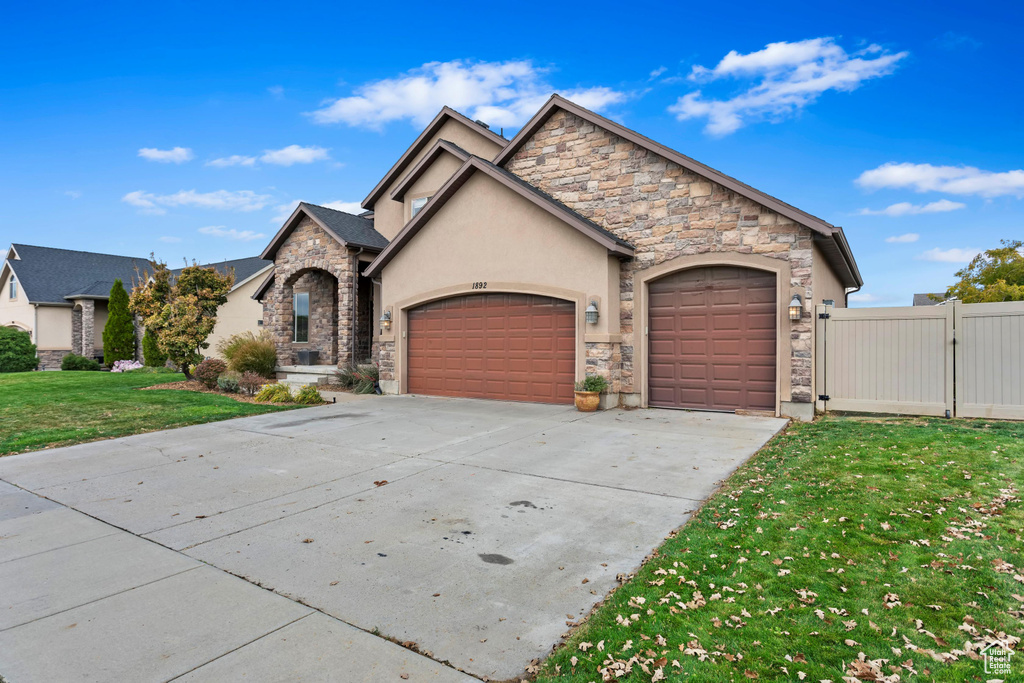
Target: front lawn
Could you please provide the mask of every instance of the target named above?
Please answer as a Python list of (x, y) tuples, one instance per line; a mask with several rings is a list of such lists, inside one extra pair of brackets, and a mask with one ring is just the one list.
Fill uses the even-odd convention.
[(1018, 650), (1024, 616), (1024, 511), (1019, 490), (1024, 472), (1024, 424), (975, 420), (833, 418), (792, 426), (747, 464), (627, 583), (541, 667), (539, 681), (647, 681), (687, 679), (705, 681), (791, 680), (952, 681), (1019, 680), (1024, 670), (1024, 653), (1012, 658), (1012, 676), (987, 674), (978, 651), (994, 641)]
[(277, 411), (288, 407), (243, 403), (226, 396), (186, 391), (137, 391), (142, 387), (184, 379), (181, 374), (156, 374), (89, 372), (30, 372), (0, 374), (0, 455), (78, 443), (188, 425)]

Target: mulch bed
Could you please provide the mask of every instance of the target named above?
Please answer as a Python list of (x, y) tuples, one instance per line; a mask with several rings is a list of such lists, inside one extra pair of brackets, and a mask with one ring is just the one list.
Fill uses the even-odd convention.
[(184, 380), (182, 381), (170, 382), (141, 388), (141, 390), (179, 390), (221, 395), (235, 400), (240, 402), (253, 403), (257, 403), (252, 396), (244, 393), (230, 393), (208, 388), (197, 381), (191, 380)]

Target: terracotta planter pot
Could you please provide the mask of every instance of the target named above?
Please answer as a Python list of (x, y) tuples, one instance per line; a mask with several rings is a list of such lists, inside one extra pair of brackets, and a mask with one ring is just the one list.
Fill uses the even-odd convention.
[(597, 410), (600, 400), (600, 392), (588, 391), (575, 391), (575, 407), (581, 412), (593, 412)]

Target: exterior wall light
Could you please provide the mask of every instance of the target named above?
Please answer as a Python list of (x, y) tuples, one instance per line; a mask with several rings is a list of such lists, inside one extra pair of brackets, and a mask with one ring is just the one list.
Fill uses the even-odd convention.
[(385, 310), (380, 320), (381, 326), (384, 331), (390, 331), (391, 327), (392, 319), (390, 310)]
[(794, 294), (788, 306), (789, 319), (792, 321), (799, 321), (802, 315), (802, 300), (799, 294)]
[(596, 301), (591, 301), (585, 312), (585, 319), (587, 324), (596, 324), (599, 318), (599, 314)]

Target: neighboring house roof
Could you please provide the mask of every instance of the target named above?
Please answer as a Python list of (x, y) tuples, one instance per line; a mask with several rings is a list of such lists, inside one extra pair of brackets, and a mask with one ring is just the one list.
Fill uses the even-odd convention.
[(417, 138), (361, 203), (362, 208), (371, 209), (373, 205), (410, 162), (426, 145), (448, 120), (455, 120), (461, 122), (491, 141), (503, 147), (509, 142), (505, 139), (488, 128), (470, 119), (457, 111), (445, 106)]
[(364, 273), (369, 277), (376, 277), (390, 261), (465, 183), (475, 172), (482, 172), (549, 213), (607, 248), (609, 252), (627, 258), (633, 256), (634, 250), (631, 245), (513, 174), (479, 157), (471, 155), (454, 175), (449, 179), (370, 265)]
[(941, 303), (945, 300), (945, 295), (942, 293), (914, 293), (912, 306), (924, 306), (937, 305)]
[(816, 240), (832, 266), (843, 280), (845, 287), (859, 287), (863, 285), (863, 280), (841, 227), (834, 226), (818, 218), (705, 165), (695, 160), (555, 94), (496, 156), (493, 163), (503, 167), (515, 154), (541, 127), (553, 113), (560, 109), (579, 117), (683, 167), (732, 191), (756, 202), (816, 232)]
[(29, 302), (35, 304), (69, 304), (69, 300), (77, 298), (107, 299), (115, 279), (121, 279), (126, 289), (130, 290), (133, 282), (143, 271), (154, 267), (148, 258), (123, 256), (19, 244), (11, 245), (17, 258), (8, 261), (7, 266), (14, 271)]
[(296, 227), (303, 216), (307, 216), (342, 245), (374, 251), (380, 251), (388, 245), (388, 240), (374, 229), (372, 215), (364, 217), (304, 202), (300, 203), (260, 256), (261, 259), (273, 260), (277, 251), (292, 231)]
[(449, 153), (462, 162), (466, 161), (472, 154), (452, 142), (443, 139), (437, 141), (434, 145), (413, 167), (400, 182), (391, 193), (391, 198), (398, 201), (403, 200), (407, 191), (442, 154)]
[[(244, 258), (200, 265), (204, 268), (214, 268), (218, 273), (226, 274), (233, 269), (235, 277), (232, 289), (235, 289), (263, 271), (273, 266), (273, 262), (257, 257)], [(175, 277), (181, 273), (182, 269), (176, 269), (171, 271)]]

